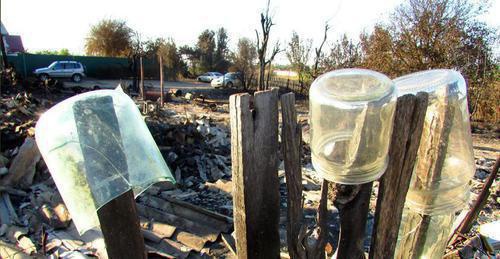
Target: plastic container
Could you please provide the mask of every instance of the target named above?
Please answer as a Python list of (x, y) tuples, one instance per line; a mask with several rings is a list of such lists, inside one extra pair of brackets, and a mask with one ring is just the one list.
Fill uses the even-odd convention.
[(132, 188), (136, 197), (152, 184), (161, 181), (175, 182), (139, 111), (133, 101), (117, 87), (117, 90), (104, 90), (89, 92), (72, 97), (56, 105), (43, 114), (36, 125), (36, 140), (41, 153), (80, 234), (99, 225), (96, 210), (108, 202)]
[(469, 192), (469, 183), (475, 172), (475, 166), (472, 146), (467, 98), (466, 85), (464, 78), (457, 71), (440, 69), (415, 73), (394, 79), (399, 95), (414, 94), (418, 92), (429, 92), (429, 100), (422, 135), (412, 178), (405, 205), (417, 212), (428, 215), (454, 212), (463, 208), (467, 203)]
[(313, 82), (309, 92), (312, 162), (315, 170), (324, 178), (330, 181), (345, 184), (362, 184), (376, 180), (384, 173), (388, 162), (388, 150), (393, 124), (396, 96), (394, 84), (389, 78), (382, 74), (374, 71), (362, 69), (343, 69), (329, 72), (319, 77)]

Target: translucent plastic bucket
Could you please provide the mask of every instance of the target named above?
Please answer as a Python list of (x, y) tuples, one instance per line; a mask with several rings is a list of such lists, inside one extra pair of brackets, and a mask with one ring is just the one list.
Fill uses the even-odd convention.
[(43, 114), (36, 125), (36, 141), (43, 157), (79, 232), (83, 232), (99, 225), (96, 211), (108, 202), (132, 188), (136, 197), (152, 184), (161, 181), (175, 182), (173, 177), (134, 102), (118, 88), (115, 90), (106, 90), (94, 91), (78, 95), (68, 99), (54, 106)]
[(387, 76), (374, 71), (362, 69), (341, 69), (324, 74), (316, 79), (311, 86), (309, 95), (311, 135), (312, 163), (317, 172), (324, 178), (330, 181), (345, 184), (360, 184), (376, 180), (384, 173), (388, 162), (388, 149), (392, 130), (396, 96), (394, 84)]

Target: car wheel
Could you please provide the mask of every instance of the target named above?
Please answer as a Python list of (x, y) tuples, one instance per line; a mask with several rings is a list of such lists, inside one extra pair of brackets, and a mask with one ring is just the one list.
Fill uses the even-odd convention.
[(49, 79), (49, 75), (44, 73), (45, 74), (40, 74), (39, 78), (40, 80), (45, 82), (45, 81)]
[(72, 79), (73, 82), (80, 82), (82, 80), (82, 76), (79, 74), (74, 74), (71, 79)]
[(202, 82), (201, 78), (197, 78), (198, 82)]
[(233, 83), (232, 82), (228, 82), (226, 85), (227, 88), (232, 88), (233, 87)]

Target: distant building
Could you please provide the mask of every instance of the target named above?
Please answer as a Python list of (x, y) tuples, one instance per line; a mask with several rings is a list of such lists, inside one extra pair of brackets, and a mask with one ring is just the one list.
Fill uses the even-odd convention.
[(21, 37), (22, 36), (16, 35), (10, 35), (7, 30), (3, 24), (4, 23), (0, 23), (0, 30), (2, 38), (2, 39), (4, 43), (6, 54), (14, 54), (21, 53), (25, 52), (25, 51)]

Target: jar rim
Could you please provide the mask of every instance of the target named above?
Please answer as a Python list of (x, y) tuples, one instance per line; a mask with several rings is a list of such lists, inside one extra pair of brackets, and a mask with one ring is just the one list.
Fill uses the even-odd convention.
[(458, 71), (450, 69), (433, 69), (431, 70), (421, 71), (402, 76), (395, 79), (394, 80), (399, 96), (407, 94), (414, 94), (418, 92), (426, 92), (430, 93), (434, 92), (440, 88), (451, 84), (460, 81), (464, 81), (463, 77)]
[(352, 68), (348, 69), (341, 69), (328, 72), (317, 78), (312, 84), (310, 90), (310, 95), (314, 96), (315, 95), (322, 96), (325, 98), (341, 101), (353, 102), (377, 100), (387, 96), (394, 92), (395, 87), (393, 82), (385, 75), (381, 73), (372, 70), (356, 68)]

